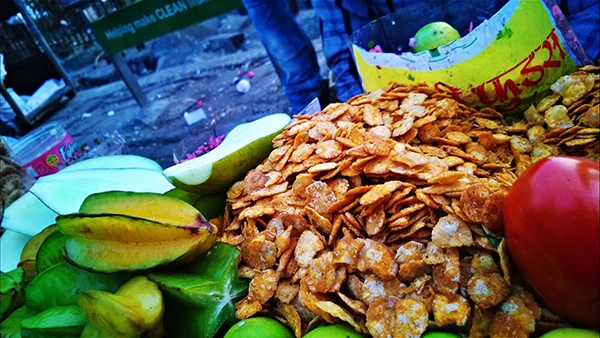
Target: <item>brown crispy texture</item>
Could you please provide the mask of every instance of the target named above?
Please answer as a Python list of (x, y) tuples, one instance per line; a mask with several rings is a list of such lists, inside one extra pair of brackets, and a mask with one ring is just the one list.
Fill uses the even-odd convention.
[(226, 215), (219, 220), (221, 240), (234, 245), (242, 251), (239, 274), (252, 279), (249, 296), (236, 304), (236, 317), (245, 319), (258, 313), (280, 313), (297, 336), (321, 322), (347, 321), (357, 330), (378, 337), (419, 337), (427, 327), (429, 318), (435, 318), (437, 325), (469, 325), (470, 337), (525, 337), (533, 331), (537, 319), (560, 324), (560, 319), (539, 307), (532, 296), (511, 281), (509, 259), (503, 235), (502, 211), (505, 195), (517, 178), (539, 159), (560, 154), (600, 159), (600, 104), (598, 68), (587, 66), (576, 73), (562, 78), (552, 87), (555, 93), (527, 109), (524, 121), (511, 119), (490, 108), (474, 109), (456, 101), (449, 95), (420, 84), (405, 86), (393, 83), (386, 89), (354, 97), (347, 103), (332, 104), (314, 116), (298, 116), (273, 141), (274, 149), (267, 159), (228, 190)]

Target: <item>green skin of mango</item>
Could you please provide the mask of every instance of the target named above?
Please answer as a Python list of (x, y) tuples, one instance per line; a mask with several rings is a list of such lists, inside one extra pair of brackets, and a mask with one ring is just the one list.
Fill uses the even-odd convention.
[(35, 315), (25, 318), (21, 321), (22, 333), (23, 337), (79, 337), (87, 322), (79, 305), (71, 305), (69, 306), (58, 306), (43, 311)]
[[(284, 325), (278, 321), (267, 317), (253, 317), (236, 323), (225, 335), (224, 338), (236, 338), (259, 337), (295, 338), (294, 334)], [(356, 337), (359, 338), (366, 337), (361, 335), (356, 336), (344, 335), (334, 336), (336, 337), (345, 338), (352, 338)], [(319, 336), (315, 335), (311, 336), (305, 335), (304, 337), (314, 338), (321, 337), (334, 337), (330, 335), (321, 335)]]
[[(61, 262), (47, 269), (41, 273), (33, 280), (29, 286), (25, 297), (28, 310), (32, 313), (37, 313), (57, 306), (76, 305), (77, 301), (76, 291), (79, 289), (86, 289), (101, 290), (111, 292), (115, 292), (124, 283), (131, 278), (131, 274), (122, 273), (116, 274), (104, 274), (91, 272), (80, 269), (71, 265), (66, 262)], [(52, 293), (47, 291), (52, 289)]]
[(62, 254), (62, 250), (66, 241), (66, 237), (59, 231), (55, 231), (46, 238), (41, 245), (36, 255), (36, 260), (35, 258), (37, 274), (39, 274), (51, 267), (57, 264), (65, 261)]
[[(257, 166), (269, 155), (272, 150), (272, 139), (281, 132), (280, 130), (272, 134), (257, 140), (215, 162), (208, 168), (209, 172), (202, 175), (197, 184), (190, 183), (195, 179), (192, 177), (181, 180), (176, 177), (168, 177), (172, 184), (181, 189), (191, 192), (213, 194), (226, 191), (232, 184), (244, 177), (247, 172)], [(252, 153), (252, 156), (247, 155)], [(213, 151), (219, 150), (217, 148)]]
[(234, 247), (225, 243), (217, 242), (214, 246), (193, 262), (178, 269), (178, 273), (154, 274), (149, 274), (148, 278), (156, 283), (164, 293), (166, 299), (164, 324), (166, 332), (175, 337), (213, 337), (222, 327), (227, 328), (236, 322), (234, 304), (246, 295), (249, 281), (239, 279), (237, 275), (237, 262), (241, 252)]
[[(268, 156), (272, 150), (272, 141), (285, 127), (290, 121), (289, 117), (284, 114), (274, 114), (249, 123), (237, 126), (227, 136), (221, 145), (214, 150), (197, 158), (166, 169), (163, 174), (175, 186), (186, 191), (203, 194), (212, 194), (224, 192), (235, 182), (242, 178), (248, 171), (254, 168)], [(260, 138), (251, 139), (253, 133), (263, 135), (260, 128), (270, 128), (278, 124), (282, 127), (277, 130)], [(246, 145), (236, 150), (237, 146), (250, 141)], [(218, 160), (220, 154), (224, 155)], [(213, 163), (209, 161), (214, 157)]]
[(24, 304), (25, 271), (20, 267), (5, 273), (1, 271), (0, 276), (0, 322), (6, 318), (17, 308)]

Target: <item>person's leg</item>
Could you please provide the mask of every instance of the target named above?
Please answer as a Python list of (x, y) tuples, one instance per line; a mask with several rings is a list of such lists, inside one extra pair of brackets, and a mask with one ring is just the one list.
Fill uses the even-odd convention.
[(294, 113), (298, 112), (319, 95), (320, 85), (321, 80), (315, 51), (310, 40), (296, 22), (286, 0), (274, 0), (270, 1), (260, 0), (243, 0), (246, 9), (258, 33), (259, 37), (276, 68), (281, 81), (285, 88), (286, 95)]
[(329, 67), (336, 77), (336, 82), (337, 98), (343, 102), (354, 96), (363, 92), (362, 85), (348, 45), (348, 37), (354, 29), (369, 21), (355, 16), (343, 7), (343, 2), (330, 0), (326, 1), (317, 0), (313, 0), (312, 4), (319, 18), (322, 38), (323, 40), (323, 50)]

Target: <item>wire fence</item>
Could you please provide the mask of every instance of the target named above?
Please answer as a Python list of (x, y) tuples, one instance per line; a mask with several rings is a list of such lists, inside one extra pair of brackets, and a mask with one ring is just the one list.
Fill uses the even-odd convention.
[[(87, 22), (80, 9), (65, 9), (55, 0), (16, 0), (22, 2), (35, 23), (43, 33), (45, 38), (55, 53), (61, 57), (66, 57), (80, 50), (88, 48), (97, 43), (88, 26)], [(28, 29), (20, 15), (16, 15), (5, 21), (0, 21), (0, 53), (4, 54), (7, 65), (25, 62), (42, 54), (41, 50), (29, 33)], [(99, 0), (89, 4), (99, 16), (103, 16), (137, 1), (138, 0)]]

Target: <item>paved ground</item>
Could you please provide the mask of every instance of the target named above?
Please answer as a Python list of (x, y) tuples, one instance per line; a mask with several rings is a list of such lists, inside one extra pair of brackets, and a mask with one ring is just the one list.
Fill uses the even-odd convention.
[[(190, 143), (190, 139), (196, 137), (202, 140), (215, 133), (224, 133), (237, 124), (273, 113), (289, 113), (289, 106), (274, 70), (247, 17), (236, 14), (210, 21), (156, 40), (147, 46), (158, 59), (158, 70), (138, 79), (145, 93), (152, 101), (152, 106), (144, 112), (139, 108), (121, 80), (98, 87), (79, 91), (74, 99), (43, 122), (58, 122), (64, 125), (78, 143), (90, 142), (93, 138), (115, 130), (125, 139), (131, 153), (156, 159), (164, 168), (173, 164), (173, 150), (178, 151), (181, 142)], [(322, 64), (323, 58), (316, 20), (312, 11), (306, 9), (296, 17), (313, 41)], [(187, 127), (182, 113), (199, 100), (203, 100), (207, 119)], [(252, 87), (248, 93), (241, 94), (236, 91), (233, 81), (240, 70), (253, 70), (257, 76), (251, 80)], [(229, 32), (242, 32), (245, 38), (241, 47), (232, 53), (227, 41), (217, 41), (220, 37)], [(100, 61), (99, 67), (112, 67)], [(85, 112), (92, 115), (87, 118), (82, 118)], [(115, 112), (109, 117), (110, 110)], [(323, 73), (327, 72), (323, 64)]]

